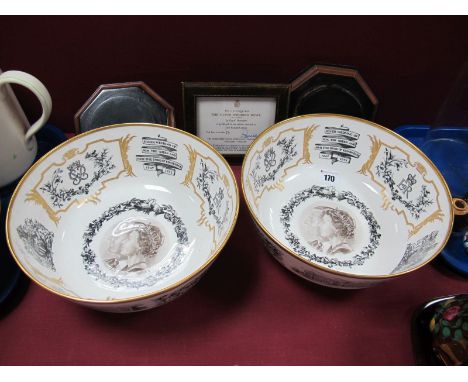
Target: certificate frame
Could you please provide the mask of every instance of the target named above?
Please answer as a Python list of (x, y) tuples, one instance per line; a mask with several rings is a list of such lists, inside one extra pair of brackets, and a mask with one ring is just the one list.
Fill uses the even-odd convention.
[[(200, 98), (207, 99), (211, 97), (215, 100), (223, 98), (235, 100), (237, 98), (254, 100), (261, 99), (265, 100), (274, 99), (276, 104), (274, 110), (274, 116), (269, 116), (270, 120), (276, 123), (288, 117), (290, 84), (255, 83), (212, 82), (211, 82), (182, 82), (184, 122), (184, 129), (189, 132), (203, 139), (198, 121), (197, 106)], [(244, 156), (245, 152), (234, 153), (218, 149), (218, 150), (230, 163), (237, 163), (241, 162)], [(250, 144), (254, 138), (252, 138), (249, 143)]]

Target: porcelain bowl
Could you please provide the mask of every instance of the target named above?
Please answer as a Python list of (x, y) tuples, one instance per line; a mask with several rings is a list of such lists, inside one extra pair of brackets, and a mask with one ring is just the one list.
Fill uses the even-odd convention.
[(235, 178), (228, 164), (216, 150), (195, 136), (170, 127), (148, 124), (124, 124), (104, 127), (76, 136), (51, 151), (38, 161), (24, 176), (15, 190), (8, 209), (6, 231), (10, 250), (22, 270), (36, 283), (57, 295), (95, 309), (117, 312), (131, 312), (156, 307), (181, 295), (197, 282), (219, 254), (231, 234), (238, 215), (239, 197)]
[(365, 288), (419, 269), (435, 257), (443, 248), (449, 237), (453, 222), (452, 198), (444, 179), (429, 159), (416, 147), (397, 134), (377, 124), (356, 118), (339, 115), (317, 114), (296, 117), (276, 124), (258, 136), (245, 155), (242, 171), (242, 188), (247, 205), (268, 250), (287, 269), (308, 280), (325, 286), (348, 289)]

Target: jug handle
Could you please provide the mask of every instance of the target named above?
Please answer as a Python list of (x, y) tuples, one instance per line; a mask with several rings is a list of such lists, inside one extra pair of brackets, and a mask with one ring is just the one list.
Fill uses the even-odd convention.
[(52, 102), (50, 94), (46, 88), (37, 78), (27, 73), (20, 71), (12, 70), (4, 72), (0, 76), (0, 86), (10, 83), (17, 84), (25, 87), (31, 91), (40, 101), (42, 108), (42, 115), (28, 130), (25, 135), (25, 142), (29, 141), (34, 134), (47, 122), (52, 110)]

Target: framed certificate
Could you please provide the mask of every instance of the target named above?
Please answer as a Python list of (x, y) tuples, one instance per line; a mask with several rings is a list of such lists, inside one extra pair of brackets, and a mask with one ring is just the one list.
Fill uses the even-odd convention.
[(228, 83), (194, 83), (182, 82), (185, 125), (185, 130), (196, 135), (212, 145), (222, 154), (231, 161), (240, 161), (253, 140), (264, 130), (279, 121), (287, 118), (289, 103), (289, 85), (285, 84)]

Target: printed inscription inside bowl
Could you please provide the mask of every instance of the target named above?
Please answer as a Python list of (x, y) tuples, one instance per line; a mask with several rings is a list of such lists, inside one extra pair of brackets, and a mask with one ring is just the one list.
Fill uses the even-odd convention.
[(106, 236), (106, 238), (103, 242), (102, 254), (104, 262), (109, 269), (116, 273), (135, 274), (146, 270), (156, 263), (160, 256), (158, 256), (165, 240), (163, 229), (147, 219), (141, 218), (128, 218), (118, 223)]
[(329, 255), (347, 254), (354, 250), (356, 225), (355, 221), (349, 213), (337, 208), (322, 205), (310, 206), (304, 210), (300, 218), (300, 229), (302, 235), (309, 245), (316, 250)]

